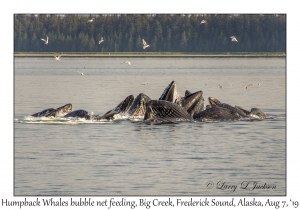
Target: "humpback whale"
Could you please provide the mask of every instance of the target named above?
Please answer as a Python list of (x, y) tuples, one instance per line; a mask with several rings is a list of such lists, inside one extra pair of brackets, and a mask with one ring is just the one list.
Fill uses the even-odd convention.
[(241, 117), (242, 118), (250, 118), (265, 119), (267, 117), (265, 113), (263, 113), (260, 109), (256, 108), (253, 108), (249, 111), (246, 110), (241, 107), (237, 106), (234, 107), (228, 104), (220, 102), (219, 100), (211, 97), (209, 97), (209, 102), (211, 105), (213, 104), (217, 106), (226, 108), (237, 112)]
[(240, 116), (234, 108), (230, 108), (230, 104), (228, 107), (221, 105), (217, 106), (214, 104), (222, 104), (217, 99), (215, 100), (212, 99), (210, 103), (215, 105), (214, 106), (210, 105), (209, 110), (205, 110), (204, 99), (202, 95), (203, 93), (202, 91), (198, 91), (193, 93), (188, 90), (185, 91), (185, 95), (186, 96), (182, 97), (177, 93), (175, 81), (172, 81), (165, 89), (158, 101), (153, 100), (147, 104), (147, 109), (143, 120), (161, 121), (161, 122), (184, 121), (188, 121), (192, 120), (203, 121), (210, 120), (214, 121), (225, 120), (232, 120), (239, 119)]
[(64, 118), (72, 117), (83, 118), (89, 118), (89, 115), (87, 111), (80, 109), (81, 110), (76, 110), (69, 113), (64, 116)]
[(70, 117), (77, 118), (83, 118), (89, 120), (99, 120), (104, 119), (108, 120), (115, 119), (117, 114), (122, 114), (129, 119), (137, 117), (142, 118), (146, 122), (157, 122), (166, 123), (180, 121), (219, 121), (228, 120), (251, 119), (264, 119), (268, 116), (257, 108), (253, 108), (249, 111), (237, 106), (233, 106), (222, 102), (215, 98), (210, 97), (208, 98), (209, 104), (205, 108), (203, 93), (201, 90), (193, 93), (187, 89), (183, 97), (178, 93), (175, 81), (172, 81), (164, 90), (158, 100), (151, 100), (148, 96), (141, 92), (135, 99), (132, 94), (128, 96), (115, 107), (102, 115), (98, 115), (90, 114), (83, 109), (72, 111), (72, 104), (67, 104), (57, 108), (50, 108), (34, 114), (31, 116), (36, 117), (53, 117), (62, 116), (66, 118)]
[(72, 104), (69, 103), (69, 104), (64, 105), (55, 109), (53, 108), (49, 108), (42, 111), (34, 114), (30, 116), (37, 117), (55, 117), (62, 116), (66, 114), (67, 114), (72, 111)]
[(200, 112), (196, 114), (192, 117), (184, 108), (175, 103), (170, 102), (161, 100), (153, 100), (148, 102), (146, 106), (146, 112), (144, 117), (144, 121), (164, 122), (187, 121), (210, 121), (231, 120), (235, 120), (240, 119), (240, 115), (236, 112), (225, 108), (214, 105), (209, 109)]
[(208, 108), (208, 109), (212, 107), (210, 106), (216, 105), (214, 106), (220, 107), (231, 110), (233, 112), (237, 112), (240, 116), (242, 118), (247, 118), (249, 117), (245, 112), (240, 109), (237, 109), (237, 108), (230, 105), (229, 104), (220, 102), (219, 100), (211, 97), (209, 97), (208, 100), (210, 104)]
[(186, 90), (185, 97), (182, 98), (182, 102), (181, 106), (185, 108), (189, 114), (193, 117), (196, 114), (204, 110), (205, 110), (204, 102), (203, 93), (202, 91), (198, 91), (194, 93), (188, 92)]
[(143, 93), (140, 93), (133, 101), (131, 105), (127, 111), (126, 114), (131, 117), (144, 117), (146, 110), (146, 103), (151, 100), (150, 97), (149, 97)]
[(129, 95), (114, 108), (110, 110), (103, 115), (102, 116), (89, 114), (87, 111), (83, 110), (82, 109), (71, 112), (63, 117), (71, 117), (84, 118), (88, 120), (97, 120), (106, 119), (108, 120), (113, 119), (115, 114), (124, 113), (126, 112), (132, 103), (134, 97), (131, 95)]
[(253, 118), (264, 119), (268, 116), (258, 108), (251, 108), (249, 116)]
[(182, 97), (180, 95), (177, 91), (175, 82), (173, 80), (165, 89), (162, 94), (159, 98), (158, 100), (164, 100), (179, 104), (180, 106), (182, 102)]
[(55, 111), (57, 110), (53, 108), (49, 108), (47, 109), (46, 109), (42, 111), (31, 115), (31, 116), (36, 117), (54, 117), (55, 115)]
[(185, 121), (192, 121), (193, 119), (190, 114), (186, 111), (186, 109), (182, 107), (175, 103), (163, 100), (152, 100), (146, 103), (146, 112), (144, 116), (144, 121), (164, 122)]
[[(262, 119), (266, 118), (266, 116), (260, 109), (256, 108), (252, 108), (250, 112), (240, 107), (234, 107), (228, 104), (220, 102), (219, 100), (211, 97), (209, 97), (209, 101), (210, 105), (208, 105), (206, 111), (204, 108), (204, 100), (202, 96), (202, 90), (192, 94), (186, 91), (185, 97), (181, 100), (182, 104), (181, 106), (175, 103), (169, 101), (161, 100), (153, 100), (149, 101), (146, 105), (146, 112), (144, 118), (145, 121), (162, 122), (187, 121), (192, 121), (192, 120), (205, 122), (206, 121), (216, 121), (233, 120), (257, 118)], [(194, 95), (193, 101), (188, 98)]]
[(236, 120), (241, 118), (237, 111), (213, 104), (210, 108), (198, 113), (197, 114), (193, 116), (195, 121), (215, 121), (232, 120)]
[(238, 106), (235, 106), (235, 108), (236, 108), (240, 111), (244, 113), (245, 115), (250, 117), (253, 118), (260, 119), (264, 119), (268, 116), (258, 108), (252, 108), (250, 111), (250, 112)]
[(69, 103), (69, 104), (64, 105), (56, 109), (55, 115), (56, 115), (55, 117), (59, 116), (63, 116), (68, 113), (72, 111), (72, 104)]
[(146, 112), (144, 118), (145, 121), (163, 122), (186, 121), (216, 121), (233, 120), (237, 120), (241, 118), (241, 117), (235, 110), (231, 110), (223, 107), (220, 107), (214, 104), (211, 108), (196, 113), (192, 116), (182, 107), (174, 103), (166, 101), (161, 100), (154, 100), (149, 102), (148, 101), (146, 108)]
[(132, 103), (134, 99), (133, 95), (130, 95), (128, 96), (114, 108), (105, 113), (104, 115), (100, 116), (96, 116), (93, 118), (94, 120), (107, 119), (113, 119), (115, 114), (124, 113), (128, 110)]
[(146, 103), (151, 100), (148, 96), (142, 93), (141, 93), (134, 99), (133, 95), (128, 96), (114, 108), (110, 110), (103, 115), (101, 116), (97, 115), (93, 116), (90, 116), (89, 119), (96, 120), (106, 119), (109, 120), (114, 119), (114, 115), (122, 113), (126, 116), (131, 117), (144, 117), (144, 115), (146, 111)]
[(188, 90), (185, 91), (185, 96), (191, 95), (192, 93)]
[(164, 100), (175, 103), (185, 108), (191, 116), (205, 109), (204, 104), (204, 100), (202, 95), (203, 93), (202, 91), (198, 91), (194, 93), (189, 92), (191, 91), (186, 90), (185, 95), (184, 97), (180, 96), (180, 95), (177, 90), (175, 81), (172, 81), (165, 89), (161, 96), (160, 96), (159, 100)]

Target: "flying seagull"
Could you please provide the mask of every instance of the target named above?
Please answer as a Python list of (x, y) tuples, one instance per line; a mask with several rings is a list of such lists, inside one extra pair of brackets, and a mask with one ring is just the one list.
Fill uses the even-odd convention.
[(76, 71), (81, 74), (82, 77), (84, 75), (83, 72), (79, 72), (78, 70)]
[(202, 20), (200, 24), (205, 24), (206, 22), (206, 20)]
[(127, 63), (130, 67), (131, 66), (131, 62), (127, 61), (123, 63)]
[(54, 56), (55, 58), (55, 60), (59, 61), (61, 56), (65, 54), (62, 54), (58, 56)]
[(230, 37), (232, 42), (238, 42), (238, 41), (235, 36), (232, 36)]
[(94, 22), (92, 21), (96, 18), (93, 18), (87, 21), (88, 22)]
[(100, 45), (104, 40), (102, 36), (101, 39), (99, 42)]
[(142, 39), (143, 43), (143, 49), (147, 49), (145, 48), (150, 47), (150, 45), (148, 45), (144, 39)]
[(246, 89), (250, 86), (254, 85), (252, 84), (248, 84), (250, 85), (246, 86)]
[(48, 35), (46, 40), (42, 38), (40, 39), (45, 42), (46, 46), (48, 43)]

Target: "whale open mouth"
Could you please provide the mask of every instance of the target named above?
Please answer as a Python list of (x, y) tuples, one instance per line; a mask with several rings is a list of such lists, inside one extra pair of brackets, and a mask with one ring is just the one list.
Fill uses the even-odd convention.
[(98, 116), (94, 118), (99, 120), (102, 119), (113, 119), (114, 115), (121, 113), (125, 113), (129, 108), (131, 106), (134, 99), (133, 95), (129, 95), (114, 108), (110, 110), (103, 115), (99, 117), (100, 116)]
[(146, 103), (146, 112), (144, 116), (144, 120), (146, 121), (165, 122), (186, 121), (192, 121), (193, 119), (187, 111), (182, 107), (174, 103), (168, 101), (160, 100), (152, 100)]
[(210, 104), (211, 105), (216, 104), (217, 105), (222, 103), (218, 100), (218, 99), (210, 97), (209, 96), (208, 100)]
[(193, 109), (199, 100), (203, 100), (202, 94), (204, 93), (201, 91), (197, 91), (197, 92), (190, 94), (189, 95), (184, 97), (182, 100), (182, 104), (181, 104), (188, 112)]
[(56, 109), (55, 116), (55, 117), (59, 116), (63, 116), (71, 112), (72, 110), (72, 104), (69, 103)]
[(182, 102), (181, 100), (182, 98), (180, 95), (177, 91), (175, 82), (173, 80), (165, 89), (161, 96), (160, 96), (159, 100), (163, 100), (168, 101), (179, 104), (180, 106)]
[(143, 117), (146, 111), (146, 103), (151, 100), (148, 96), (142, 93), (140, 93), (134, 100), (128, 110), (127, 113), (129, 116), (141, 116)]
[(64, 105), (55, 109), (53, 108), (49, 108), (42, 111), (34, 114), (30, 116), (37, 117), (55, 117), (64, 116), (66, 114), (70, 113), (72, 110), (72, 104), (69, 103), (69, 104)]

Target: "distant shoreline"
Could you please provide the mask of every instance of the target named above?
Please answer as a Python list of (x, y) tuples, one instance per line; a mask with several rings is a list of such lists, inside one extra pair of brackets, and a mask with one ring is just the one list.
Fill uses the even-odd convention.
[(64, 57), (286, 57), (286, 53), (160, 53), (156, 52), (142, 53), (109, 53), (111, 52), (103, 53), (53, 53), (55, 52), (47, 53), (32, 53), (16, 52), (18, 53), (14, 53), (14, 57), (51, 57), (63, 54)]

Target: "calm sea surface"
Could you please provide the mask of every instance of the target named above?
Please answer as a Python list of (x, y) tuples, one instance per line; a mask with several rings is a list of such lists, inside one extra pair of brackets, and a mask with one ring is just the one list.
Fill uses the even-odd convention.
[[(16, 58), (14, 68), (14, 190), (16, 196), (42, 195), (55, 196), (99, 196), (126, 195), (130, 196), (153, 195), (189, 195), (193, 196), (222, 195), (234, 196), (241, 195), (286, 195), (286, 58), (124, 58), (74, 58), (62, 57), (60, 61), (56, 61), (52, 58)], [(33, 119), (30, 115), (48, 108), (56, 108), (71, 102), (74, 110), (81, 109), (98, 114), (103, 114), (114, 107), (129, 95), (147, 94), (151, 99), (158, 99), (166, 87), (173, 79), (176, 83), (178, 92), (183, 96), (186, 89), (192, 92), (202, 90), (206, 105), (209, 97), (214, 97), (225, 103), (240, 106), (248, 110), (255, 107), (264, 111), (269, 116), (266, 120), (214, 122), (185, 122), (173, 124), (150, 125), (139, 121), (121, 120), (95, 122), (83, 120), (73, 120)], [(131, 67), (124, 63), (127, 60), (131, 62)], [(248, 84), (254, 84), (246, 89)], [(77, 70), (85, 74), (80, 75)]]

